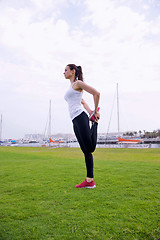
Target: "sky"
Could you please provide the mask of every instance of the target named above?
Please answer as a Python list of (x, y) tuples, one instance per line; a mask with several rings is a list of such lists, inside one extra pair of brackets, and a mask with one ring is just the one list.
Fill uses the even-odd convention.
[[(64, 78), (64, 69), (67, 64), (72, 63), (82, 66), (84, 79), (87, 84), (97, 89), (100, 93), (100, 116), (98, 133), (117, 132), (117, 119), (116, 88), (118, 82), (119, 112), (119, 125), (120, 131), (152, 131), (160, 128), (160, 113), (159, 109), (160, 97), (160, 0), (154, 0), (32, 0), (0, 0), (0, 113), (2, 117), (2, 138), (23, 138), (25, 134), (44, 134), (46, 129), (49, 115), (49, 103), (51, 99), (51, 124), (52, 134), (63, 133), (73, 133), (71, 120), (69, 116), (67, 103), (64, 99), (64, 94), (70, 86), (70, 81)], [(83, 97), (88, 103), (94, 110), (93, 96), (88, 93), (84, 92)]]

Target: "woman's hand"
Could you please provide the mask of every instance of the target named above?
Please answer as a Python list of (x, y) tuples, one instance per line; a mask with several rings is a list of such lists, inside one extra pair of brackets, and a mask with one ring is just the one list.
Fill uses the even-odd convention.
[(95, 112), (94, 114), (95, 118), (95, 120), (97, 123), (100, 118), (100, 113), (99, 112)]

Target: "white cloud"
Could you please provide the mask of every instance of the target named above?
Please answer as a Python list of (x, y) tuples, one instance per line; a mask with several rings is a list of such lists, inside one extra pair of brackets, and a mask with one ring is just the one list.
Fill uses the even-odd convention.
[[(67, 105), (64, 101), (63, 96), (66, 89), (69, 84), (63, 77), (63, 72), (66, 64), (71, 63), (82, 65), (86, 82), (101, 91), (101, 103), (102, 113), (100, 131), (102, 132), (107, 130), (107, 121), (109, 121), (110, 108), (117, 81), (119, 82), (120, 92), (124, 94), (126, 98), (121, 100), (126, 101), (127, 98), (132, 95), (132, 97), (127, 108), (128, 115), (132, 115), (130, 111), (133, 109), (133, 114), (141, 114), (138, 103), (134, 98), (142, 94), (146, 97), (149, 92), (155, 95), (160, 90), (159, 75), (159, 69), (160, 47), (158, 43), (160, 36), (160, 16), (149, 21), (145, 16), (145, 12), (139, 14), (123, 1), (123, 5), (116, 5), (116, 1), (105, 0), (79, 1), (45, 1), (33, 0), (25, 4), (25, 1), (4, 1), (0, 2), (1, 9), (0, 20), (0, 47), (2, 51), (0, 58), (1, 63), (0, 72), (1, 92), (0, 97), (4, 103), (3, 107), (0, 107), (0, 112), (13, 116), (15, 120), (21, 122), (22, 128), (35, 131), (35, 126), (32, 122), (37, 122), (37, 129), (40, 130), (45, 123), (45, 109), (48, 108), (49, 99), (53, 99), (54, 119), (54, 131), (63, 132), (72, 131)], [(72, 24), (72, 27), (63, 17), (62, 10), (68, 9), (71, 3), (80, 7), (85, 5), (85, 11), (79, 26)], [(10, 107), (10, 98), (13, 99), (14, 105), (19, 108), (19, 112)], [(92, 97), (85, 93), (86, 98), (93, 107)], [(59, 124), (63, 118), (63, 112), (66, 116), (66, 124)], [(136, 124), (132, 124), (133, 128), (141, 128), (135, 120)], [(146, 101), (143, 97), (139, 100), (145, 105)], [(159, 124), (153, 121), (153, 129)], [(122, 127), (125, 131), (125, 126), (122, 120)], [(148, 121), (148, 129), (151, 125), (151, 121)], [(43, 122), (38, 120), (42, 116)], [(147, 107), (152, 104), (147, 102)], [(149, 111), (155, 112), (150, 107)], [(24, 115), (26, 121), (22, 120)], [(124, 101), (120, 103), (124, 106)], [(32, 121), (29, 116), (33, 116)], [(12, 121), (8, 124), (12, 125)], [(135, 111), (136, 107), (138, 112)]]

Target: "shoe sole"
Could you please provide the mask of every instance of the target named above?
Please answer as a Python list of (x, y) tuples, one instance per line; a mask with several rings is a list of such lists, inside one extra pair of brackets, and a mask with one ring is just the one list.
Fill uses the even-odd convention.
[[(95, 121), (95, 119), (94, 115), (95, 111), (94, 110), (90, 116), (89, 115), (89, 120), (93, 122)], [(99, 112), (100, 108), (99, 106), (97, 109), (97, 112)]]
[(89, 117), (90, 121), (93, 116), (95, 112), (94, 110), (93, 112)]
[(96, 185), (92, 186), (88, 186), (82, 187), (76, 187), (79, 188), (86, 188), (91, 189), (96, 188)]
[(96, 188), (96, 185), (92, 186), (88, 186), (84, 188), (87, 188), (91, 189)]

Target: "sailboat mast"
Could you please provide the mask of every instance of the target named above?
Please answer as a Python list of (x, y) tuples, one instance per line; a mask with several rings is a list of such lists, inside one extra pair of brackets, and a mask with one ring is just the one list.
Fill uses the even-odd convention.
[(51, 101), (50, 99), (49, 110), (49, 119), (48, 132), (48, 136), (51, 137)]
[(2, 114), (1, 114), (0, 127), (0, 142), (2, 139)]
[(118, 136), (119, 134), (119, 100), (118, 87), (118, 82), (117, 84), (117, 113), (118, 127)]

